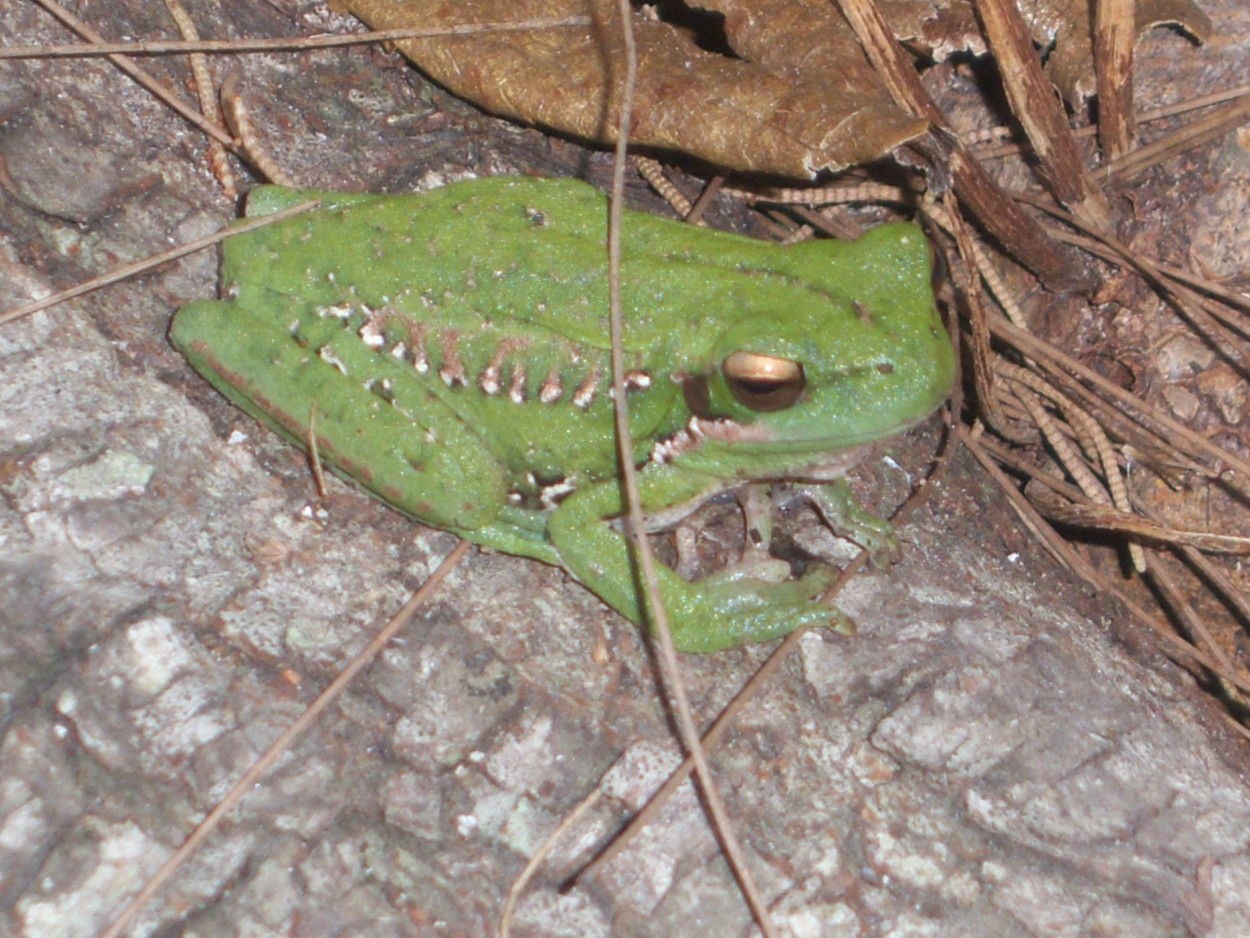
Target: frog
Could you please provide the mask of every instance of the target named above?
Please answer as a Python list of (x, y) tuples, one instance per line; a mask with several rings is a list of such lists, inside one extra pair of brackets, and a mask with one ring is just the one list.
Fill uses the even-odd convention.
[[(606, 196), (588, 183), (567, 179), (498, 176), (465, 180), (423, 193), (385, 195), (258, 187), (249, 196), (246, 215), (255, 219), (316, 198), (316, 209), (224, 241), (220, 300), (193, 300), (173, 316), (170, 341), (226, 399), (291, 442), (306, 448), (312, 416), (318, 458), (340, 476), (406, 516), (486, 547), (561, 567), (623, 616), (646, 624), (636, 568), (621, 519), (624, 507), (613, 418), (608, 311)], [(889, 526), (857, 508), (843, 478), (870, 443), (902, 432), (929, 417), (951, 393), (955, 360), (931, 285), (931, 248), (919, 227), (902, 221), (880, 224), (853, 241), (821, 239), (786, 246), (628, 210), (620, 229), (625, 395), (641, 504), (652, 531), (672, 526), (709, 498), (746, 485), (796, 481), (835, 528), (881, 555), (897, 545)], [(729, 570), (693, 582), (661, 564), (658, 583), (677, 650), (700, 654), (780, 638), (803, 626), (850, 632), (851, 620), (821, 599), (833, 569), (818, 563), (797, 577)]]

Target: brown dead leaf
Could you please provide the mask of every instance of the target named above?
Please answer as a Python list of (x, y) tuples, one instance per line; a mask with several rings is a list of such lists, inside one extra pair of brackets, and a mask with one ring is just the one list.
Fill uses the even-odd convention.
[[(847, 29), (827, 35), (807, 22), (819, 9), (809, 1), (790, 6), (789, 18), (775, 21), (764, 42), (748, 31), (736, 58), (702, 50), (686, 32), (639, 14), (634, 19), (640, 73), (629, 137), (640, 146), (683, 152), (726, 169), (809, 178), (819, 171), (870, 161), (925, 132), (927, 122), (903, 112), (891, 100)], [(343, 7), (376, 29), (473, 24), (491, 25), (538, 17), (593, 16), (596, 26), (406, 40), (397, 44), (404, 54), (436, 81), (491, 112), (601, 143), (614, 142), (616, 121), (613, 85), (623, 62), (614, 4), (598, 0), (344, 0)], [(793, 42), (810, 45), (807, 59), (794, 59)]]

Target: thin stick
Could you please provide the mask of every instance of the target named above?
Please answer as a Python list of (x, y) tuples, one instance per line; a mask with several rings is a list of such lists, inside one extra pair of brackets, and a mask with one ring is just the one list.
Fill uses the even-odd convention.
[(217, 232), (162, 253), (122, 267), (68, 289), (0, 314), (0, 326), (66, 301), (71, 300), (105, 286), (151, 270), (165, 263), (210, 247), (228, 238), (285, 220), (295, 215), (309, 211), (320, 205), (320, 200), (315, 199), (300, 203), (288, 209), (225, 228)]
[(745, 860), (745, 856), (710, 771), (681, 677), (668, 621), (660, 598), (654, 558), (645, 534), (645, 522), (638, 494), (637, 472), (632, 457), (634, 451), (626, 396), (620, 264), (621, 258), (621, 222), (624, 200), (624, 175), (628, 163), (627, 146), (637, 65), (629, 1), (618, 0), (626, 62), (622, 85), (608, 236), (611, 351), (615, 407), (614, 412), (623, 488), (626, 494), (630, 537), (633, 542), (644, 585), (650, 622), (659, 646), (658, 662), (671, 700), (683, 745), (694, 762), (700, 785), (716, 835), (755, 920), (765, 938), (775, 935), (766, 907)]
[(308, 37), (281, 37), (257, 39), (133, 42), (109, 42), (39, 46), (16, 46), (0, 49), (0, 59), (55, 58), (83, 58), (114, 54), (136, 56), (197, 53), (218, 54), (276, 51), (301, 51), (373, 43), (386, 43), (400, 40), (477, 34), (485, 32), (508, 32), (594, 25), (591, 17), (573, 16), (560, 18), (539, 18), (508, 23), (470, 24), (455, 26), (423, 28), (411, 27)]
[[(228, 147), (233, 147), (233, 141), (226, 131), (205, 118), (168, 89), (163, 84), (124, 55), (112, 53), (105, 56), (122, 71), (193, 125)], [(103, 45), (105, 41), (104, 37), (54, 0), (36, 0), (44, 9), (70, 28), (84, 37), (94, 46)]]
[(324, 473), (320, 456), (316, 431), (316, 420), (318, 412), (315, 400), (310, 406), (306, 437), (307, 453), (318, 496), (322, 498), (326, 497), (327, 492)]
[(1182, 130), (1141, 147), (1107, 166), (1100, 174), (1105, 180), (1122, 183), (1152, 166), (1174, 156), (1219, 138), (1250, 120), (1250, 93), (1186, 125)]
[(561, 836), (576, 825), (582, 817), (603, 798), (603, 790), (597, 784), (570, 813), (563, 818), (557, 827), (528, 861), (525, 867), (510, 887), (501, 913), (498, 934), (500, 938), (508, 938), (516, 906), (520, 898), (543, 864), (553, 851)]

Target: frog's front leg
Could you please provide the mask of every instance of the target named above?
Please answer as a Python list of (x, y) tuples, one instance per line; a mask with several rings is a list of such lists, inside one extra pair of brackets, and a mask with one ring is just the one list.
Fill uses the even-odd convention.
[[(669, 618), (675, 647), (686, 652), (705, 652), (782, 637), (803, 626), (831, 626), (848, 633), (854, 628), (840, 611), (815, 600), (832, 579), (829, 568), (822, 568), (799, 579), (776, 584), (748, 577), (687, 582), (662, 565), (657, 570), (662, 600)], [(550, 515), (547, 532), (566, 569), (624, 615), (639, 623), (644, 619), (639, 580), (625, 537), (609, 523), (624, 510), (619, 483), (612, 480), (580, 490), (568, 498)], [(654, 511), (700, 498), (719, 484), (713, 477), (675, 466), (649, 463), (639, 475), (639, 490), (644, 511)]]
[(865, 510), (854, 495), (846, 479), (838, 479), (828, 483), (803, 485), (793, 490), (795, 494), (810, 503), (835, 534), (849, 539), (867, 551), (874, 567), (883, 568), (896, 561), (901, 554), (899, 541), (890, 522)]
[[(743, 543), (739, 558), (705, 579), (719, 581), (747, 578), (777, 583), (785, 581), (791, 577), (790, 563), (771, 554), (773, 502), (770, 483), (745, 483), (734, 492), (743, 516)], [(687, 581), (698, 579), (695, 572), (702, 568), (695, 525), (683, 521), (674, 528), (674, 545), (677, 556), (673, 569)]]

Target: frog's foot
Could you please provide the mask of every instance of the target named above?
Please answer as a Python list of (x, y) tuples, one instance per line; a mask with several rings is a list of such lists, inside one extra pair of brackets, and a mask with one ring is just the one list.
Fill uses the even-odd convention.
[(751, 642), (763, 642), (783, 637), (802, 627), (827, 627), (848, 635), (854, 633), (854, 623), (837, 608), (820, 602), (816, 599), (833, 581), (837, 571), (822, 566), (795, 580), (771, 582), (730, 570), (722, 571), (702, 581), (683, 585), (676, 595), (666, 594), (665, 600), (675, 646), (681, 651), (698, 653), (715, 651)]
[[(787, 562), (774, 559), (768, 553), (773, 530), (771, 484), (749, 483), (738, 487), (733, 491), (742, 512), (744, 525), (740, 558), (724, 569), (742, 572), (734, 574), (735, 578), (740, 575), (753, 576), (773, 582), (788, 578), (791, 574)], [(680, 576), (689, 581), (700, 579), (707, 565), (700, 553), (699, 547), (701, 536), (696, 525), (692, 525), (687, 517), (673, 527), (673, 541), (677, 557), (671, 568)]]
[(844, 479), (826, 484), (802, 486), (794, 490), (796, 494), (810, 503), (835, 533), (852, 541), (867, 551), (873, 566), (879, 569), (887, 567), (901, 559), (901, 544), (890, 522), (865, 510), (855, 498)]

